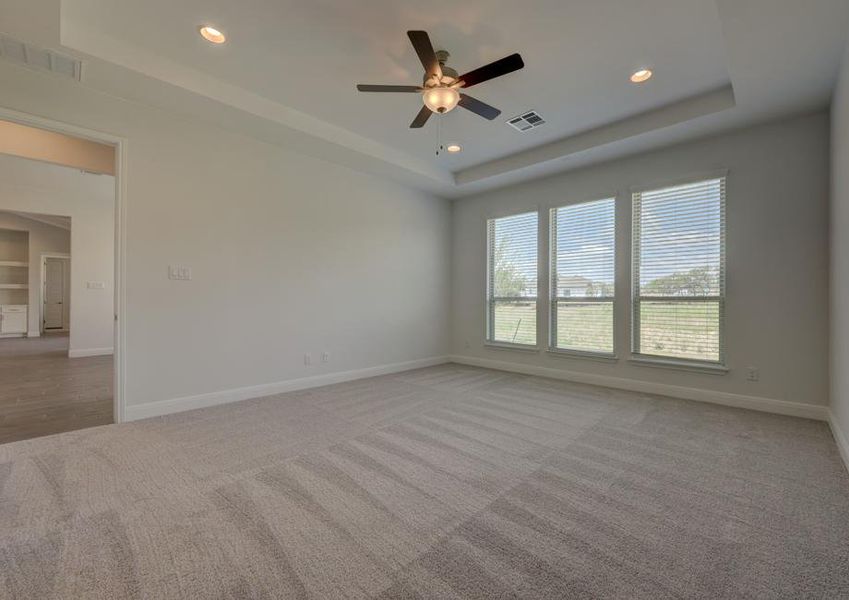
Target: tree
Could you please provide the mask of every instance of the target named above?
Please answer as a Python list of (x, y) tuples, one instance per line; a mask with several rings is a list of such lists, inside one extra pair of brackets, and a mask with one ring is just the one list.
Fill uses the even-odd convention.
[(685, 272), (678, 272), (654, 279), (646, 284), (643, 289), (643, 295), (670, 296), (707, 296), (718, 292), (718, 274), (709, 267), (697, 267)]
[(506, 237), (501, 239), (494, 252), (494, 288), (496, 296), (507, 297), (513, 297), (520, 296), (525, 292), (527, 285), (526, 277), (520, 272), (517, 267), (510, 259), (507, 255), (507, 244), (509, 241)]

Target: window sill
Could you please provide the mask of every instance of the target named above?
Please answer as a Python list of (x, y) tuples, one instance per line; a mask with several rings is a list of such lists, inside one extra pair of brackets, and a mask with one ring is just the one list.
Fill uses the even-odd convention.
[(717, 375), (724, 375), (729, 372), (729, 368), (723, 365), (682, 360), (660, 358), (640, 356), (634, 356), (629, 359), (629, 362), (642, 366), (657, 368), (666, 368)]
[(546, 351), (549, 355), (564, 358), (571, 358), (597, 361), (604, 362), (617, 362), (619, 357), (614, 354), (607, 354), (573, 350), (550, 348)]
[(485, 348), (488, 348), (498, 350), (510, 350), (529, 353), (538, 353), (540, 349), (536, 346), (514, 344), (503, 342), (491, 342), (487, 341), (483, 344)]

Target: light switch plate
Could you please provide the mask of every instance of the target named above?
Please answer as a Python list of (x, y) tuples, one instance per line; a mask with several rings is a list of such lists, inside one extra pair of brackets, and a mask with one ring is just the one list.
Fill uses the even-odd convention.
[(87, 289), (105, 289), (105, 284), (104, 282), (94, 281), (87, 281), (86, 284)]
[(192, 271), (190, 267), (175, 265), (169, 265), (168, 270), (168, 278), (172, 280), (192, 280)]

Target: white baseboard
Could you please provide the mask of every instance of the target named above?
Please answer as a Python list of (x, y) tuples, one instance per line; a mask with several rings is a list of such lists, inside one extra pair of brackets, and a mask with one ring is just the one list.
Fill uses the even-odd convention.
[(30, 338), (40, 337), (40, 331), (36, 331), (38, 330), (34, 331), (28, 331), (26, 335)]
[(829, 422), (834, 438), (839, 450), (840, 454), (847, 469), (849, 472), (849, 437), (841, 428), (833, 412), (829, 410)]
[(828, 407), (760, 397), (713, 391), (695, 388), (578, 372), (482, 358), (455, 355), (450, 357), (451, 361), (456, 363), (539, 376), (632, 391), (679, 398), (779, 414), (828, 421)]
[(135, 405), (125, 406), (124, 421), (131, 421), (244, 400), (338, 383), (443, 364), (449, 362), (448, 357), (442, 356), (359, 369), (325, 374), (265, 384), (244, 387)]
[(113, 355), (113, 347), (106, 347), (102, 348), (70, 349), (67, 355), (71, 358), (91, 357), (96, 356)]
[(639, 392), (673, 397), (728, 406), (831, 422), (832, 428), (843, 458), (849, 466), (849, 445), (846, 438), (837, 426), (827, 407), (767, 398), (722, 392), (570, 371), (480, 358), (454, 355), (445, 357), (435, 357), (360, 369), (326, 374), (158, 401), (125, 408), (125, 421), (131, 421), (244, 400), (421, 368), (452, 362), (475, 366)]

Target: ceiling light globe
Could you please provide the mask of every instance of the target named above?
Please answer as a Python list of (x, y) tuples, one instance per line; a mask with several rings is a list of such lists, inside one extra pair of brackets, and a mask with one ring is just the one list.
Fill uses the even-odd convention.
[(449, 87), (433, 87), (424, 91), (423, 96), (423, 102), (430, 110), (436, 113), (446, 113), (455, 108), (459, 101), (460, 95), (456, 89)]

